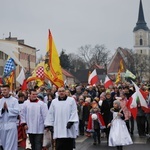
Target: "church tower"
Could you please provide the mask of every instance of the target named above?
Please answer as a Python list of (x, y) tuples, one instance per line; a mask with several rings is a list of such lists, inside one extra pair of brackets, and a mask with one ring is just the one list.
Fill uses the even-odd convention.
[(138, 20), (135, 27), (133, 31), (134, 35), (134, 47), (135, 53), (143, 55), (149, 55), (150, 57), (150, 31), (148, 27), (146, 22), (145, 21), (143, 9), (142, 0), (140, 0), (139, 10), (138, 19)]

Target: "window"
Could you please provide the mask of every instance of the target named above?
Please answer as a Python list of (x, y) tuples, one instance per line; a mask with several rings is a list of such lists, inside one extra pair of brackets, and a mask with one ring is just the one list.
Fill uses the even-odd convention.
[(6, 54), (4, 54), (4, 59), (7, 60), (8, 59), (8, 55)]
[(143, 41), (144, 40), (140, 39), (140, 45), (143, 45)]
[(3, 75), (4, 67), (2, 66), (0, 66), (0, 75)]
[(0, 59), (3, 59), (3, 53), (4, 52), (0, 51)]
[(141, 49), (141, 53), (142, 55), (142, 51)]

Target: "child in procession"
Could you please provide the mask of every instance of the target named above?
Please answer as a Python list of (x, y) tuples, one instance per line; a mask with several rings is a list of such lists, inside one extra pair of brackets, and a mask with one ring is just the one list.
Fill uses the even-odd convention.
[(98, 143), (99, 145), (101, 141), (100, 140), (100, 130), (105, 128), (105, 124), (102, 116), (100, 112), (100, 110), (98, 106), (98, 103), (95, 101), (93, 101), (92, 104), (92, 109), (90, 111), (89, 119), (87, 129), (88, 132), (92, 132), (93, 134), (93, 138), (94, 140), (93, 145), (96, 145), (98, 141)]
[(113, 103), (113, 108), (111, 108), (112, 115), (111, 119), (112, 117), (111, 123), (108, 124), (108, 127), (110, 127), (109, 141), (108, 145), (111, 146), (116, 146), (117, 148), (117, 150), (123, 150), (123, 146), (133, 144), (133, 143), (128, 130), (126, 124), (124, 120), (124, 115), (122, 110), (120, 106), (120, 102), (119, 100), (115, 100)]

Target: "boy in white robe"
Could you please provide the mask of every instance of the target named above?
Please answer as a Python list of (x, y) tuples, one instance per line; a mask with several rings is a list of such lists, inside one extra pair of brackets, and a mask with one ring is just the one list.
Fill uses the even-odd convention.
[(21, 122), (24, 126), (24, 127), (29, 135), (30, 142), (31, 144), (32, 150), (42, 150), (43, 133), (44, 131), (44, 123), (47, 113), (48, 109), (46, 104), (43, 102), (37, 99), (37, 94), (36, 90), (32, 89), (34, 90), (30, 90), (30, 99), (24, 102), (23, 108), (21, 116)]
[(18, 100), (15, 98), (11, 96), (10, 97), (9, 91), (10, 93), (10, 89), (9, 85), (4, 85), (1, 89), (1, 91), (3, 96), (4, 97), (0, 99), (0, 137), (2, 146), (4, 150), (17, 150), (18, 148), (17, 124), (17, 118), (19, 114), (19, 109)]
[(73, 143), (74, 137), (75, 139), (77, 135), (76, 130), (76, 123), (77, 125), (79, 118), (78, 120), (77, 108), (75, 100), (71, 97), (67, 97), (65, 94), (65, 89), (62, 87), (58, 89), (58, 91), (59, 97), (53, 100), (49, 109), (45, 122), (45, 126), (49, 126), (52, 133), (54, 131), (53, 138), (56, 139), (56, 150), (73, 150)]

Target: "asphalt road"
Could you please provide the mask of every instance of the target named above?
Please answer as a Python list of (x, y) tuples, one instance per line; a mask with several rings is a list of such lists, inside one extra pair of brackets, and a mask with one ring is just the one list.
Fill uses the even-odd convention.
[[(111, 147), (107, 146), (107, 143), (106, 138), (101, 138), (101, 144), (93, 145), (93, 141), (92, 137), (88, 137), (90, 138), (83, 136), (79, 136), (76, 140), (76, 150), (99, 150), (97, 149), (102, 150), (116, 150), (116, 147)], [(128, 146), (124, 146), (123, 149), (124, 150), (150, 150), (150, 139), (149, 139), (146, 137), (141, 138), (137, 135), (134, 135), (132, 138), (133, 142), (133, 144)]]

